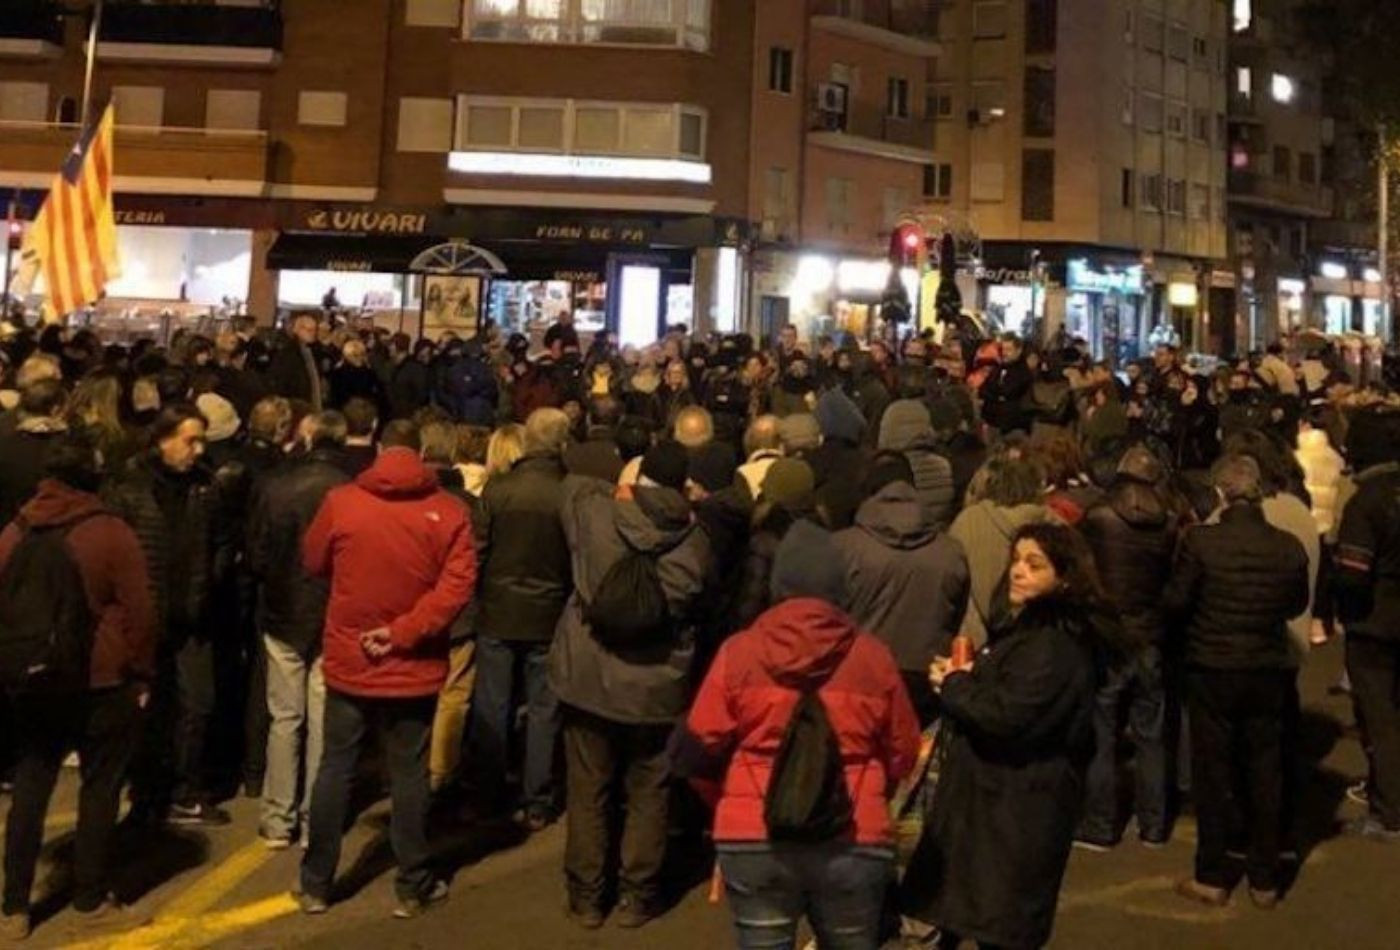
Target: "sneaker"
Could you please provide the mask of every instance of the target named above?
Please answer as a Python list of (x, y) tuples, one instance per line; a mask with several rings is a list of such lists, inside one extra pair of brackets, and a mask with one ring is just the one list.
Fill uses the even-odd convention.
[(411, 919), (419, 916), (433, 906), (446, 900), (449, 894), (449, 887), (446, 881), (436, 880), (429, 887), (425, 893), (417, 896), (406, 898), (401, 898), (391, 914), (396, 919)]
[(1368, 807), (1370, 803), (1369, 794), (1369, 781), (1362, 781), (1352, 784), (1347, 788), (1346, 795), (1349, 800), (1357, 804)]
[(275, 836), (259, 832), (259, 837), (262, 841), (267, 849), (271, 851), (281, 851), (289, 848), (292, 842), (290, 836)]
[(1151, 850), (1162, 850), (1166, 848), (1169, 842), (1169, 838), (1165, 836), (1159, 837), (1140, 836), (1139, 841), (1142, 846)]
[(623, 896), (618, 902), (615, 915), (615, 921), (619, 927), (630, 929), (641, 928), (657, 916), (654, 912), (647, 907), (643, 902), (632, 896)]
[(297, 889), (293, 891), (293, 895), (302, 913), (309, 916), (321, 915), (327, 913), (329, 905), (326, 899), (308, 894)]
[(1369, 815), (1350, 823), (1347, 827), (1347, 833), (1381, 843), (1388, 843), (1393, 844), (1400, 843), (1400, 829), (1389, 829), (1374, 816)]
[(1258, 908), (1262, 910), (1272, 910), (1276, 908), (1279, 902), (1279, 893), (1277, 889), (1267, 890), (1261, 890), (1250, 887), (1249, 891), (1251, 902)]
[(1192, 878), (1187, 878), (1177, 882), (1174, 889), (1176, 894), (1195, 902), (1215, 907), (1222, 907), (1228, 905), (1230, 893), (1227, 889), (1205, 885)]
[(212, 827), (229, 825), (232, 819), (228, 812), (208, 803), (199, 802), (191, 804), (173, 804), (166, 819), (169, 824), (180, 826), (201, 826)]
[(566, 915), (577, 925), (589, 930), (596, 930), (603, 926), (607, 914), (598, 906), (575, 901), (570, 899)]
[(1076, 849), (1096, 853), (1107, 853), (1112, 850), (1113, 844), (1086, 838), (1075, 838), (1072, 845)]
[(32, 926), (30, 916), (26, 911), (13, 914), (4, 914), (0, 919), (0, 938), (10, 942), (17, 942), (25, 940), (31, 934)]

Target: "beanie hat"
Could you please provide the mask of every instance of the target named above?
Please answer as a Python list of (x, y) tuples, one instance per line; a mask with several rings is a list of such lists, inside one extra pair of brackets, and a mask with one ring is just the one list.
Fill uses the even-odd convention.
[(690, 451), (688, 474), (689, 479), (708, 492), (722, 491), (733, 483), (738, 463), (736, 454), (732, 446), (722, 442), (712, 442)]
[(790, 504), (801, 500), (815, 491), (815, 476), (811, 467), (805, 462), (799, 459), (781, 458), (776, 460), (769, 466), (761, 486), (760, 499), (777, 504)]
[(890, 484), (902, 482), (914, 487), (915, 477), (909, 460), (903, 453), (888, 451), (877, 453), (871, 463), (861, 487), (863, 495), (867, 498), (873, 497)]
[(828, 439), (838, 439), (855, 444), (859, 443), (863, 437), (867, 426), (867, 420), (855, 402), (842, 389), (834, 388), (823, 393), (817, 401), (814, 414), (823, 435)]
[(912, 447), (921, 439), (932, 435), (932, 426), (928, 409), (922, 400), (912, 399), (901, 399), (890, 404), (886, 409), (881, 421), (878, 438), (878, 448), (904, 450)]
[(207, 422), (206, 439), (210, 442), (220, 442), (233, 438), (240, 429), (241, 421), (236, 409), (229, 401), (214, 393), (206, 393), (197, 397), (196, 406)]
[(675, 441), (664, 441), (650, 448), (643, 457), (640, 470), (641, 477), (659, 486), (674, 489), (679, 491), (684, 488), (688, 474), (689, 460), (686, 450)]
[(791, 414), (781, 419), (779, 426), (779, 435), (785, 449), (789, 452), (794, 452), (818, 448), (821, 442), (822, 431), (815, 416), (806, 412)]
[(822, 600), (843, 608), (846, 600), (846, 564), (841, 552), (830, 533), (808, 520), (798, 520), (790, 528), (777, 549), (770, 577), (770, 591), (774, 604), (788, 599), (809, 597)]

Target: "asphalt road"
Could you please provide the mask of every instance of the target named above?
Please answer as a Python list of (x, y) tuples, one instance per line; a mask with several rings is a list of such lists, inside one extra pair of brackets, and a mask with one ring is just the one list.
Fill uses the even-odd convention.
[[(392, 921), (392, 860), (387, 847), (387, 806), (382, 802), (367, 808), (345, 842), (338, 902), (325, 917), (303, 918), (288, 895), (301, 852), (268, 853), (255, 838), (256, 802), (231, 801), (235, 825), (212, 832), (174, 831), (121, 839), (122, 891), (134, 904), (124, 926), (86, 933), (73, 930), (71, 913), (63, 909), (65, 855), (71, 850), (75, 776), (67, 771), (50, 813), (50, 838), (39, 880), (39, 926), (27, 944), (35, 947), (112, 948), (323, 948), (327, 950), (470, 947), (476, 950), (530, 950), (536, 948), (708, 950), (732, 945), (726, 910), (708, 903), (706, 882), (700, 879), (665, 917), (636, 932), (610, 926), (591, 933), (572, 926), (563, 913), (562, 826), (524, 841), (514, 830), (443, 826), (434, 840), (447, 863), (457, 866), (450, 901), (415, 921)], [(1179, 821), (1172, 843), (1161, 852), (1142, 848), (1132, 836), (1108, 855), (1075, 851), (1061, 901), (1053, 947), (1154, 948), (1398, 948), (1400, 943), (1400, 848), (1346, 837), (1339, 824), (1361, 812), (1344, 798), (1347, 784), (1363, 773), (1363, 762), (1347, 698), (1327, 694), (1340, 669), (1340, 644), (1318, 650), (1305, 673), (1304, 751), (1309, 763), (1302, 804), (1303, 862), (1295, 884), (1277, 911), (1258, 911), (1244, 898), (1216, 911), (1185, 903), (1171, 893), (1172, 882), (1190, 871), (1195, 827), (1189, 817)]]

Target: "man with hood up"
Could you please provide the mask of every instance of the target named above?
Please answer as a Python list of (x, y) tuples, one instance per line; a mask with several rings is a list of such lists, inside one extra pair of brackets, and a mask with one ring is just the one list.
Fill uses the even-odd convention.
[(887, 408), (880, 423), (878, 443), (879, 450), (901, 452), (908, 459), (914, 475), (914, 486), (932, 519), (947, 526), (956, 511), (955, 486), (951, 462), (937, 451), (939, 447), (928, 408), (922, 397), (922, 391), (909, 386), (901, 388), (901, 398)]
[(1122, 458), (1107, 497), (1087, 512), (1080, 529), (1094, 554), (1104, 588), (1124, 628), (1133, 638), (1137, 652), (1111, 668), (1099, 689), (1095, 715), (1097, 751), (1087, 776), (1087, 801), (1079, 832), (1080, 845), (1099, 850), (1116, 844), (1122, 829), (1117, 780), (1122, 765), (1118, 753), (1123, 702), (1128, 702), (1128, 720), (1135, 749), (1135, 790), (1133, 798), (1141, 840), (1148, 845), (1164, 845), (1168, 835), (1167, 795), (1168, 765), (1164, 737), (1166, 698), (1162, 649), (1168, 625), (1161, 604), (1161, 591), (1170, 579), (1179, 526), (1163, 488), (1168, 474), (1159, 459), (1145, 446), (1133, 446)]

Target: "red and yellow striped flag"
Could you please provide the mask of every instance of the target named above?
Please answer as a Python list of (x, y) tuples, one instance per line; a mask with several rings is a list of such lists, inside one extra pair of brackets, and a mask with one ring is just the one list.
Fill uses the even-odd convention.
[(20, 284), (27, 287), (40, 272), (45, 281), (44, 321), (56, 323), (68, 314), (100, 299), (108, 282), (120, 275), (113, 197), (114, 111), (109, 103), (97, 125), (86, 130), (67, 157), (27, 235), (21, 254)]

